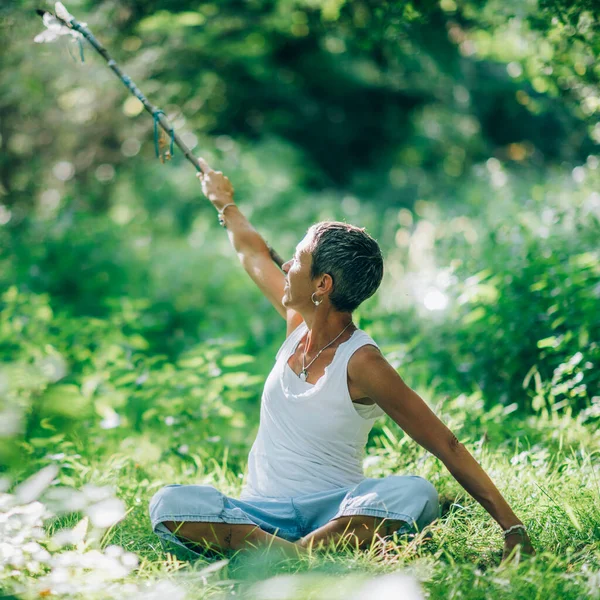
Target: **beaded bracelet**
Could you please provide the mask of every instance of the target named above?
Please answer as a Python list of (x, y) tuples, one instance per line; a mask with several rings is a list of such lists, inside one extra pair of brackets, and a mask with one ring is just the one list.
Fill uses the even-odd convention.
[(524, 534), (525, 532), (526, 534), (526, 529), (524, 525), (520, 524), (517, 524), (512, 526), (503, 532), (505, 537), (506, 537), (511, 533), (514, 531), (522, 530)]
[(223, 227), (225, 227), (224, 212), (229, 206), (235, 206), (234, 202), (225, 205), (222, 209), (218, 211), (218, 216), (219, 224)]

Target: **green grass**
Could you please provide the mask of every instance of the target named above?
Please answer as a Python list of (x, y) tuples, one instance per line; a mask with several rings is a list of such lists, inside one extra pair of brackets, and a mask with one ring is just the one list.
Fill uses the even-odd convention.
[[(407, 574), (418, 581), (431, 599), (577, 598), (598, 597), (600, 558), (600, 443), (595, 427), (569, 415), (543, 414), (536, 417), (493, 419), (476, 403), (463, 400), (438, 404), (437, 412), (462, 433), (466, 443), (528, 528), (538, 555), (515, 564), (500, 565), (502, 541), (500, 529), (484, 510), (465, 493), (439, 461), (402, 436), (393, 424), (372, 440), (368, 453), (375, 457), (365, 474), (374, 477), (413, 472), (427, 477), (440, 490), (445, 514), (428, 528), (429, 535), (415, 539), (394, 539), (361, 552), (351, 547), (332, 549), (301, 560), (283, 559), (272, 553), (238, 553), (225, 562), (202, 557), (191, 563), (164, 552), (157, 537), (151, 532), (147, 510), (149, 498), (162, 486), (169, 483), (210, 483), (230, 496), (240, 493), (243, 459), (229, 461), (224, 447), (213, 447), (213, 457), (201, 453), (186, 461), (173, 454), (157, 461), (155, 444), (147, 436), (129, 437), (119, 442), (115, 439), (95, 447), (93, 439), (67, 449), (60, 481), (77, 489), (87, 483), (113, 487), (128, 509), (127, 517), (103, 535), (100, 546), (118, 545), (140, 557), (139, 568), (122, 580), (98, 590), (97, 597), (120, 596), (133, 584), (165, 597), (222, 598), (347, 598), (351, 591), (361, 597), (388, 597), (385, 586), (398, 590), (407, 583), (402, 579), (376, 579), (389, 574)], [(4, 581), (11, 586), (18, 581), (25, 598), (36, 589), (35, 577), (21, 576)], [(79, 520), (71, 515), (52, 522), (49, 532), (75, 524)], [(81, 597), (96, 597), (89, 589)], [(77, 450), (81, 457), (71, 458)]]
[[(90, 316), (87, 299), (101, 295), (89, 282), (103, 282), (102, 276), (85, 278), (70, 310), (59, 296), (31, 291), (36, 286), (11, 284), (0, 298), (0, 491), (7, 487), (6, 472), (17, 483), (52, 462), (60, 464), (59, 484), (80, 491), (88, 484), (110, 487), (128, 509), (125, 518), (107, 531), (86, 526), (85, 510), (46, 519), (46, 537), (39, 542), (51, 550), (54, 564), (30, 564), (13, 555), (21, 530), (2, 538), (8, 507), (0, 493), (0, 589), (31, 599), (50, 595), (81, 598), (290, 598), (373, 598), (420, 597), (409, 590), (416, 580), (426, 596), (433, 599), (600, 598), (600, 456), (598, 376), (597, 227), (586, 207), (598, 176), (590, 165), (585, 187), (574, 186), (569, 170), (566, 181), (536, 188), (539, 201), (522, 213), (528, 187), (488, 202), (490, 215), (471, 221), (481, 234), (477, 247), (447, 226), (449, 217), (430, 217), (439, 234), (438, 267), (447, 269), (451, 257), (458, 283), (445, 291), (453, 300), (444, 314), (420, 316), (416, 309), (391, 305), (359, 317), (361, 327), (380, 341), (385, 354), (483, 466), (528, 529), (538, 555), (517, 564), (500, 565), (502, 538), (500, 528), (436, 460), (403, 434), (390, 419), (377, 422), (369, 439), (367, 477), (417, 473), (434, 483), (442, 498), (443, 516), (420, 539), (400, 539), (362, 551), (339, 548), (301, 560), (279, 560), (276, 555), (238, 554), (225, 561), (200, 559), (192, 563), (165, 552), (150, 527), (147, 509), (151, 496), (166, 483), (211, 484), (234, 498), (240, 493), (247, 455), (256, 430), (262, 385), (281, 340), (281, 325), (264, 299), (232, 268), (219, 261), (221, 248), (201, 265), (214, 264), (218, 277), (202, 271), (206, 281), (198, 280), (197, 251), (176, 238), (155, 267), (175, 279), (134, 297), (112, 279), (99, 316)], [(35, 231), (20, 243), (34, 257), (48, 255), (47, 264), (71, 251), (72, 233), (69, 229), (56, 248)], [(380, 295), (388, 298), (411, 283), (402, 279), (409, 252), (406, 247), (389, 250), (389, 288)], [(94, 551), (118, 557), (118, 546), (139, 557), (139, 566), (121, 578), (101, 573), (101, 565), (119, 566)], [(95, 257), (98, 236), (108, 225), (84, 218), (75, 230), (83, 234), (81, 255)], [(546, 238), (536, 228), (549, 200), (560, 205), (557, 229)], [(116, 238), (98, 255), (110, 265), (123, 254), (124, 240), (136, 233), (109, 229)], [(75, 545), (52, 549), (51, 536), (64, 528), (77, 530)], [(63, 271), (48, 275), (56, 290), (71, 280), (71, 265), (58, 262)], [(101, 421), (118, 417), (120, 426), (102, 430)], [(15, 263), (15, 272), (30, 273), (34, 265)], [(179, 281), (172, 257), (185, 266)], [(124, 264), (122, 281), (136, 282)], [(154, 259), (139, 272), (154, 273)], [(504, 215), (518, 215), (525, 219), (521, 225)], [(487, 199), (488, 187), (474, 186)], [(252, 323), (252, 336), (239, 336)], [(421, 228), (409, 233), (418, 242)], [(48, 577), (65, 578), (65, 586)]]

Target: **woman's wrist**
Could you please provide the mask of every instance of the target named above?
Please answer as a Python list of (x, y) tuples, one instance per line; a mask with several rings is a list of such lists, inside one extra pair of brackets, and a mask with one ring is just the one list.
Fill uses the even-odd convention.
[(211, 199), (212, 204), (219, 213), (223, 210), (224, 207), (230, 204), (234, 203), (233, 196), (226, 196), (224, 197), (218, 197), (213, 200)]
[(503, 534), (505, 538), (512, 535), (516, 535), (525, 536), (527, 535), (527, 531), (525, 527), (522, 523), (518, 523), (508, 528), (503, 530)]
[(237, 206), (234, 202), (230, 202), (222, 206), (222, 208), (218, 209), (218, 219), (219, 223), (222, 227), (226, 227), (225, 218), (225, 210), (229, 208), (237, 207)]

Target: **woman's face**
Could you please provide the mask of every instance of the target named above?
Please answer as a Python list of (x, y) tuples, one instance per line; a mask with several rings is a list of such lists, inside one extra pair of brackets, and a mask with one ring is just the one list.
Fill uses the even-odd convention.
[(297, 246), (293, 258), (285, 263), (282, 268), (286, 276), (286, 283), (282, 300), (282, 304), (287, 308), (298, 308), (304, 305), (312, 305), (311, 296), (315, 290), (315, 283), (311, 278), (311, 271), (312, 255), (308, 250), (311, 239), (309, 233)]

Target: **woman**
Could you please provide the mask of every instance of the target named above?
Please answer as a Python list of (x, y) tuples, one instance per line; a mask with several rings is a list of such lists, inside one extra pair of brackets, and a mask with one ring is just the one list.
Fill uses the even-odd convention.
[(153, 529), (162, 538), (195, 549), (237, 550), (267, 544), (296, 555), (346, 538), (365, 548), (377, 537), (421, 529), (440, 515), (436, 488), (419, 476), (390, 476), (378, 479), (363, 477), (362, 458), (369, 431), (377, 417), (386, 414), (424, 448), (439, 458), (462, 486), (487, 510), (505, 532), (504, 558), (520, 543), (523, 553), (534, 553), (525, 528), (476, 460), (382, 356), (375, 342), (352, 323), (352, 311), (379, 288), (383, 272), (383, 260), (377, 243), (361, 229), (342, 223), (326, 222), (313, 225), (281, 272), (271, 259), (268, 247), (233, 201), (233, 188), (228, 178), (213, 170), (200, 158), (202, 190), (215, 207), (244, 268), (287, 322), (287, 338), (280, 349), (262, 395), (259, 431), (248, 459), (248, 477), (239, 500), (227, 497), (210, 485), (174, 485), (163, 488), (151, 500), (150, 511)]

